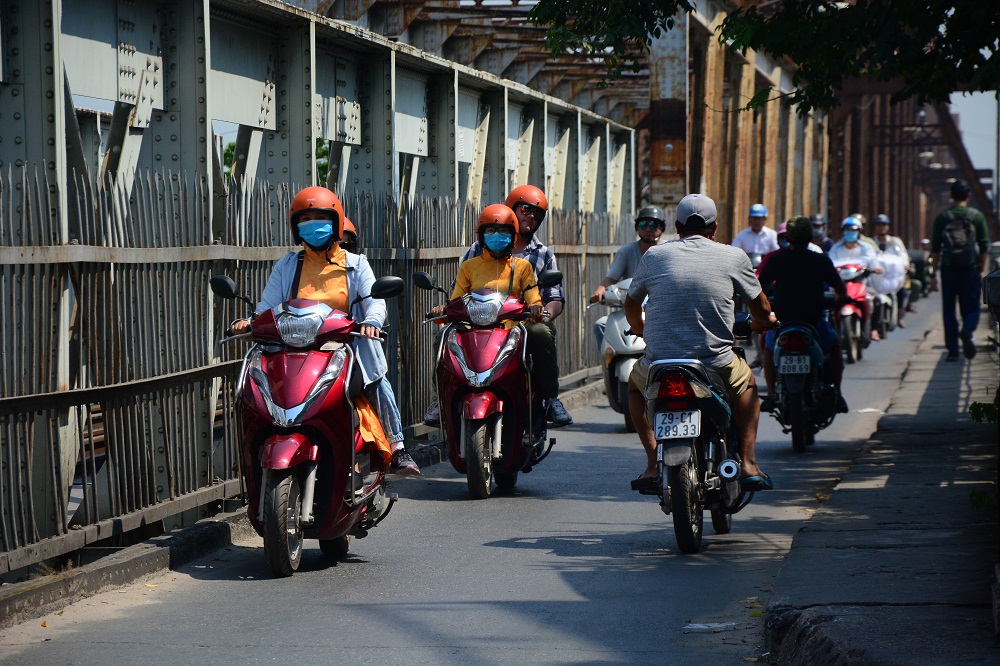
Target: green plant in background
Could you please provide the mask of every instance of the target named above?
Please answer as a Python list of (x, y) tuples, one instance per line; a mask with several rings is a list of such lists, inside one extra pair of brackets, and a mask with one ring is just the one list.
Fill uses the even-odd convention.
[[(1000, 410), (1000, 385), (994, 391), (994, 396), (992, 402), (972, 402), (969, 407), (969, 415), (975, 423), (997, 423)], [(974, 508), (978, 510), (988, 511), (996, 520), (1000, 514), (1000, 502), (996, 491), (992, 492), (974, 490), (969, 492), (970, 502)], [(998, 455), (1000, 459), (1000, 438), (996, 442)]]

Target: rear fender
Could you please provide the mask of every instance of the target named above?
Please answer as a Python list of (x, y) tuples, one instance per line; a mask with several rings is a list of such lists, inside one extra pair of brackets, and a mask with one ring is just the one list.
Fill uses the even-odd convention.
[(805, 388), (806, 382), (809, 377), (807, 374), (785, 374), (781, 376), (781, 380), (784, 384), (786, 393), (802, 393)]
[(319, 447), (313, 444), (301, 433), (297, 433), (278, 434), (268, 437), (259, 452), (260, 464), (263, 469), (288, 469), (307, 461), (319, 461)]
[(479, 420), (484, 419), (493, 414), (498, 412), (502, 412), (503, 404), (501, 400), (494, 394), (490, 392), (467, 395), (463, 400), (462, 409), (463, 418), (467, 420)]
[(687, 463), (693, 452), (695, 439), (677, 439), (675, 440), (661, 440), (658, 445), (660, 452), (660, 459), (665, 467), (676, 467)]

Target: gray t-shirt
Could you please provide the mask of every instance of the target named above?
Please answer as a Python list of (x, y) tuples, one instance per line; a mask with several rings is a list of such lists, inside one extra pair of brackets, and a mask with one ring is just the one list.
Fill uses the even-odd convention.
[(644, 334), (647, 362), (664, 359), (699, 359), (712, 367), (722, 367), (734, 361), (732, 328), (734, 321), (734, 294), (739, 294), (746, 302), (754, 299), (761, 293), (761, 287), (755, 275), (748, 256), (743, 250), (696, 235), (651, 248), (643, 255), (628, 292), (631, 299), (641, 300), (646, 297)]
[(615, 255), (611, 265), (607, 273), (606, 278), (611, 279), (617, 282), (635, 275), (639, 262), (643, 255), (639, 241), (635, 241), (622, 246)]

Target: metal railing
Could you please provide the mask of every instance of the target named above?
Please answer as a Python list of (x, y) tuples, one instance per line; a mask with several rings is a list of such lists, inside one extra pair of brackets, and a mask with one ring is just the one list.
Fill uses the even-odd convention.
[[(215, 222), (202, 178), (155, 170), (138, 174), (130, 193), (112, 184), (74, 180), (68, 222), (61, 222), (49, 200), (51, 186), (39, 172), (26, 169), (0, 174), (0, 490), (0, 575), (168, 517), (171, 526), (204, 516), (197, 508), (240, 492), (233, 389), (244, 346), (216, 344), (228, 321), (246, 313), (237, 302), (219, 302), (209, 292), (208, 279), (212, 274), (229, 273), (252, 299), (261, 293), (274, 261), (291, 249), (287, 213), (294, 185), (261, 182), (231, 183)], [(402, 207), (389, 196), (359, 192), (344, 197), (345, 209), (360, 230), (360, 244), (377, 275), (398, 274), (411, 286), (389, 306), (391, 377), (405, 422), (418, 422), (431, 398), (432, 328), (419, 322), (437, 299), (412, 287), (413, 271), (428, 270), (445, 286), (454, 279), (461, 256), (472, 240), (477, 210), (448, 198), (423, 199)], [(599, 362), (590, 327), (601, 312), (586, 308), (587, 297), (606, 272), (611, 252), (634, 238), (631, 224), (605, 215), (552, 210), (539, 234), (556, 252), (567, 300), (565, 313), (557, 322), (561, 374), (569, 379), (586, 377)]]

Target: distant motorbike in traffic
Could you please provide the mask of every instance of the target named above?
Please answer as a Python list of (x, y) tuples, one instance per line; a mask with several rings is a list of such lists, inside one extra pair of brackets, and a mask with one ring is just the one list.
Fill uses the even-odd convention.
[[(644, 393), (647, 415), (656, 439), (659, 477), (653, 485), (642, 479), (633, 480), (632, 485), (639, 493), (659, 496), (662, 511), (672, 517), (677, 544), (683, 553), (697, 553), (702, 549), (704, 512), (709, 511), (715, 534), (726, 534), (732, 530), (732, 515), (746, 506), (754, 495), (741, 488), (741, 463), (732, 411), (723, 380), (712, 368), (695, 359), (666, 359), (651, 363)], [(733, 336), (745, 340), (750, 334), (749, 315), (738, 312)], [(733, 349), (742, 356), (742, 348)]]
[(772, 413), (787, 433), (791, 431), (793, 450), (798, 453), (804, 452), (807, 446), (814, 443), (816, 433), (831, 424), (837, 411), (837, 388), (825, 379), (824, 370), (826, 359), (815, 327), (802, 322), (784, 322), (775, 339), (774, 350), (774, 361), (776, 370), (775, 389), (775, 407)]
[(628, 432), (635, 432), (628, 405), (627, 389), (629, 376), (635, 363), (644, 355), (646, 347), (644, 338), (630, 334), (624, 310), (624, 304), (628, 289), (632, 281), (628, 278), (606, 288), (601, 299), (601, 304), (613, 308), (607, 319), (601, 351), (603, 361), (602, 371), (606, 392), (610, 406), (615, 412), (623, 414), (625, 427)]
[[(274, 576), (290, 576), (299, 568), (306, 538), (317, 538), (322, 552), (339, 557), (349, 552), (352, 537), (362, 538), (385, 518), (397, 497), (386, 493), (387, 457), (363, 440), (356, 405), (363, 382), (351, 343), (360, 325), (350, 315), (313, 300), (291, 299), (252, 318), (250, 333), (226, 339), (250, 337), (254, 344), (245, 356), (237, 387), (237, 410), (241, 430), (240, 463), (249, 505), (247, 515), (256, 532), (263, 537), (265, 559)], [(405, 287), (400, 277), (384, 276), (375, 281), (369, 294), (357, 299), (394, 297)], [(253, 303), (239, 294), (231, 278), (217, 275), (209, 281), (213, 292), (222, 299), (241, 299), (253, 307)]]
[[(531, 316), (522, 294), (507, 294), (489, 289), (478, 289), (451, 300), (447, 305), (443, 317), (435, 318), (428, 312), (428, 321), (447, 321), (438, 351), (436, 369), (438, 401), (450, 462), (457, 471), (466, 475), (470, 495), (477, 500), (491, 497), (493, 484), (505, 489), (515, 487), (519, 472), (527, 473), (547, 456), (555, 442), (554, 438), (546, 442), (547, 434), (541, 397), (533, 390), (530, 374), (530, 357), (526, 357), (527, 330), (522, 322)], [(562, 281), (559, 271), (543, 271), (530, 289), (551, 287)], [(417, 287), (447, 294), (429, 274), (418, 271), (413, 277)]]
[(862, 359), (865, 346), (865, 342), (863, 338), (864, 320), (863, 306), (868, 299), (868, 293), (865, 280), (869, 274), (868, 268), (857, 264), (846, 264), (838, 267), (838, 272), (845, 283), (850, 301), (836, 310), (835, 325), (841, 348), (845, 355), (845, 361), (850, 364)]

